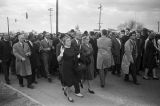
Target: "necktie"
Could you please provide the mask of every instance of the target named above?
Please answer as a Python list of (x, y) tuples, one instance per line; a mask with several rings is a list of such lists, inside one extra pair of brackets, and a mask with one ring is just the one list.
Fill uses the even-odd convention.
[(22, 43), (22, 46), (24, 50), (24, 43)]

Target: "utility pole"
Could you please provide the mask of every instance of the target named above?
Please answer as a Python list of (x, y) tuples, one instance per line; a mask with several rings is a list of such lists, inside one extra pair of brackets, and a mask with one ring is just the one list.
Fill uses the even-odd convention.
[(99, 26), (99, 32), (101, 28), (101, 23), (102, 25), (101, 21), (101, 17), (102, 5), (100, 4), (101, 5), (97, 8), (100, 9), (99, 18), (99, 24), (98, 22)]
[(59, 6), (58, 5), (58, 0), (56, 0), (56, 36), (58, 33), (58, 25), (59, 27), (58, 22), (58, 14), (59, 16), (58, 12), (59, 14), (58, 10)]
[(9, 18), (7, 16), (7, 20), (8, 32), (8, 36), (9, 34)]
[(52, 35), (52, 14), (53, 8), (50, 8), (48, 9), (50, 13), (50, 21), (51, 33)]
[(159, 26), (160, 22), (158, 20), (158, 33), (159, 31)]

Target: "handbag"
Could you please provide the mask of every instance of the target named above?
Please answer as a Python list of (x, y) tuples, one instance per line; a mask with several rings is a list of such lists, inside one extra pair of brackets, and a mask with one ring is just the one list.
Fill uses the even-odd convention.
[(78, 62), (76, 69), (78, 72), (81, 72), (86, 70), (87, 68), (87, 67), (84, 63), (80, 62)]

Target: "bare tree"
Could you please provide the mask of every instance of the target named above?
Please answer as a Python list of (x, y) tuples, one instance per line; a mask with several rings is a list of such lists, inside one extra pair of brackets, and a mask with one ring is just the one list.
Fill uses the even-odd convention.
[(139, 22), (137, 22), (134, 20), (130, 20), (127, 22), (123, 23), (117, 26), (119, 27), (116, 27), (120, 30), (127, 28), (131, 29), (132, 30), (141, 30), (143, 28), (143, 24)]

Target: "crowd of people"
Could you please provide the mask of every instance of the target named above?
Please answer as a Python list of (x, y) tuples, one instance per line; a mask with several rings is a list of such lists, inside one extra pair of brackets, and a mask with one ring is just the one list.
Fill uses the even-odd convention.
[(111, 31), (104, 29), (100, 31), (102, 32), (86, 31), (83, 33), (78, 30), (73, 29), (66, 33), (59, 33), (56, 35), (51, 34), (45, 31), (39, 34), (29, 33), (22, 33), (18, 32), (15, 36), (11, 36), (5, 33), (0, 40), (0, 73), (3, 73), (6, 84), (11, 84), (10, 77), (10, 72), (15, 75), (16, 75), (19, 82), (20, 87), (24, 87), (23, 79), (27, 79), (27, 87), (31, 89), (35, 88), (32, 84), (38, 84), (37, 79), (43, 77), (50, 83), (52, 83), (52, 75), (58, 75), (61, 83), (64, 94), (70, 102), (74, 102), (74, 100), (71, 96), (69, 91), (71, 86), (74, 86), (75, 90), (75, 95), (79, 97), (83, 97), (80, 91), (80, 88), (83, 88), (83, 84), (86, 82), (88, 92), (92, 94), (95, 93), (92, 86), (90, 82), (98, 75), (100, 79), (100, 85), (103, 89), (105, 86), (105, 79), (108, 72), (110, 72), (118, 77), (124, 77), (124, 81), (129, 81), (129, 75), (131, 75), (133, 80), (133, 84), (138, 85), (140, 84), (137, 79), (137, 75), (142, 75), (142, 78), (146, 80), (151, 80), (149, 79), (157, 80), (159, 79), (156, 72), (156, 68), (158, 67), (160, 58), (160, 42), (159, 38), (160, 36), (152, 31), (145, 29), (141, 30), (131, 31), (127, 28), (118, 32)]

